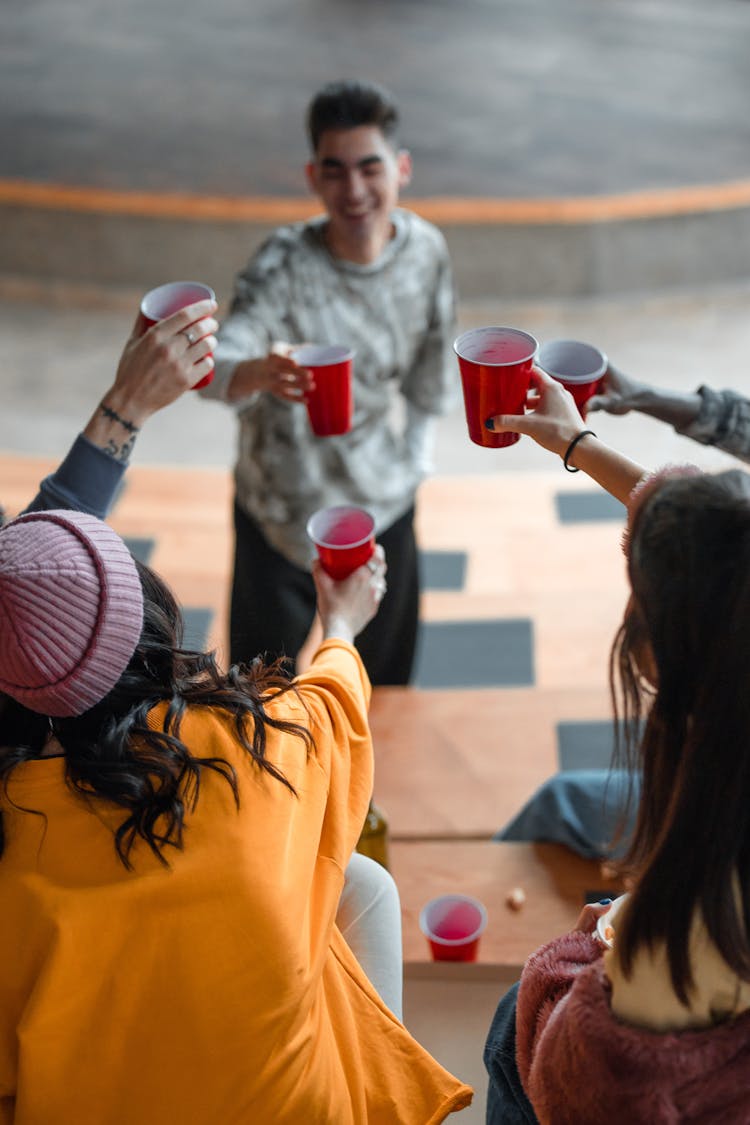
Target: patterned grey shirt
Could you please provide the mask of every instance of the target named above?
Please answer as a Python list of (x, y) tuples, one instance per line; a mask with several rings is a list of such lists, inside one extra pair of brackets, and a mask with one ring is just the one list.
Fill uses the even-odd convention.
[(313, 553), (304, 529), (309, 515), (320, 506), (350, 502), (367, 508), (375, 518), (377, 532), (390, 526), (411, 507), (423, 470), (393, 404), (402, 395), (416, 429), (425, 416), (445, 413), (452, 405), (460, 384), (452, 344), (455, 334), (455, 302), (449, 257), (441, 232), (409, 211), (397, 210), (393, 216), (395, 233), (379, 260), (367, 267), (331, 257), (323, 241), (324, 217), (280, 228), (265, 242), (236, 280), (231, 312), (220, 328), (214, 381), (201, 394), (224, 399), (237, 362), (266, 355), (275, 341), (346, 345), (354, 349), (354, 413), (352, 430), (346, 435), (323, 438), (313, 436), (304, 404), (283, 401), (268, 393), (258, 393), (238, 402), (240, 432), (235, 477), (237, 502), (259, 525), (269, 543), (298, 566), (308, 568)]
[(731, 390), (716, 391), (706, 386), (700, 386), (697, 393), (701, 396), (701, 406), (698, 416), (686, 427), (676, 429), (681, 433), (703, 444), (714, 445), (744, 461), (750, 462), (750, 399)]

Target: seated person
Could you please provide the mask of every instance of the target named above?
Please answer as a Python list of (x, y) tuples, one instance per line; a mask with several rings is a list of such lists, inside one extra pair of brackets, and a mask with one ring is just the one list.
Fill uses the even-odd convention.
[[(633, 806), (627, 810), (622, 799), (627, 780), (616, 773), (598, 770), (573, 770), (559, 773), (550, 778), (532, 795), (519, 813), (495, 835), (497, 840), (561, 842), (586, 858), (605, 858), (621, 854), (626, 847), (634, 822)], [(616, 415), (638, 412), (671, 424), (677, 432), (706, 445), (713, 445), (745, 461), (750, 461), (750, 399), (732, 390), (717, 391), (703, 385), (695, 393), (667, 390), (636, 380), (610, 363), (604, 379), (602, 391), (587, 402), (587, 414), (600, 410)], [(637, 799), (640, 777), (634, 777), (631, 782)]]
[(685, 466), (642, 477), (642, 470), (583, 430), (570, 394), (536, 369), (530, 414), (492, 419), (492, 429), (526, 433), (629, 504), (625, 548), (631, 593), (612, 649), (612, 682), (623, 763), (629, 774), (641, 773), (641, 792), (632, 839), (620, 866), (633, 888), (617, 916), (612, 947), (606, 950), (594, 933), (604, 906), (586, 906), (574, 931), (552, 941), (527, 959), (520, 983), (501, 1000), (484, 1052), (490, 1077), (487, 1122), (588, 1125), (605, 1119), (615, 1125), (684, 1121), (745, 1125), (750, 1077), (750, 819), (750, 765), (748, 697), (744, 676), (750, 677), (750, 477), (739, 469), (712, 475)]
[[(77, 509), (104, 518), (108, 512), (120, 485), (139, 431), (151, 415), (173, 402), (213, 369), (211, 350), (216, 344), (217, 321), (213, 317), (217, 307), (215, 301), (205, 300), (187, 307), (154, 325), (141, 335), (136, 334), (136, 324), (123, 349), (113, 384), (101, 399), (87, 424), (56, 471), (42, 481), (39, 492), (26, 510), (61, 508)], [(3, 521), (3, 511), (0, 507), (0, 526)]]
[[(400, 984), (386, 958), (372, 957), (370, 981), (337, 925), (345, 879), (372, 792), (373, 756), (367, 713), (371, 687), (352, 640), (374, 615), (386, 588), (383, 551), (341, 583), (314, 569), (324, 639), (308, 671), (293, 681), (261, 661), (223, 673), (211, 655), (183, 649), (181, 611), (161, 579), (134, 559), (112, 529), (87, 513), (56, 510), (29, 512), (0, 529), (0, 899), (0, 1121), (163, 1125), (163, 1121), (333, 1125), (419, 1125), (440, 1120), (471, 1102), (471, 1093), (413, 1040), (389, 1005), (400, 1005)], [(364, 908), (346, 904), (348, 934), (362, 915), (370, 946), (386, 943), (400, 979), (400, 918), (391, 877), (376, 863), (357, 857), (379, 885)]]
[(635, 809), (640, 791), (640, 777), (631, 777), (623, 770), (587, 769), (561, 771), (543, 783), (510, 822), (493, 837), (497, 841), (562, 843), (584, 858), (601, 859), (620, 857), (627, 848), (635, 824)]

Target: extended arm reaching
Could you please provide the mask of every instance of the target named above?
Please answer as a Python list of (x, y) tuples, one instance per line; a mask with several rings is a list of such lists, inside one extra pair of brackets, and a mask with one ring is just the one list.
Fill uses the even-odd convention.
[[(124, 346), (113, 384), (103, 396), (83, 431), (78, 436), (58, 469), (42, 481), (39, 491), (26, 510), (46, 510), (54, 508), (78, 509), (104, 519), (120, 484), (138, 433), (151, 415), (173, 402), (211, 370), (213, 363), (210, 353), (216, 342), (214, 334), (219, 325), (213, 318), (216, 302), (202, 301), (183, 309), (155, 325), (139, 336), (134, 330)], [(192, 326), (195, 342), (191, 344), (184, 332)]]
[[(488, 421), (488, 428), (498, 432), (517, 432), (530, 437), (545, 449), (564, 457), (574, 439), (586, 429), (571, 395), (560, 383), (535, 367), (532, 374), (532, 385), (528, 405), (533, 408), (524, 415), (500, 415)], [(569, 468), (582, 470), (618, 500), (626, 503), (632, 490), (646, 471), (643, 467), (609, 447), (590, 432), (578, 441), (567, 461)]]
[(745, 461), (750, 463), (750, 399), (734, 390), (715, 390), (705, 385), (700, 386), (695, 392), (665, 390), (635, 380), (610, 364), (604, 379), (602, 393), (591, 398), (586, 406), (589, 413), (599, 410), (621, 416), (634, 410), (669, 424), (679, 433), (705, 445), (712, 445)]

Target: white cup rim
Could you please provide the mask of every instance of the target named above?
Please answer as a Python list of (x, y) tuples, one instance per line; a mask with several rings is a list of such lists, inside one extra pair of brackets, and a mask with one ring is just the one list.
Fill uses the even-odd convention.
[[(473, 896), (459, 893), (438, 895), (429, 901), (421, 908), (419, 918), (419, 927), (422, 933), (428, 940), (441, 945), (452, 947), (463, 946), (476, 940), (484, 931), (487, 925), (488, 917), (486, 908), (482, 902)], [(480, 916), (480, 920), (475, 931), (463, 937), (454, 939), (442, 938), (432, 932), (427, 921), (427, 915), (431, 907), (438, 903), (466, 903), (476, 908)]]
[[(458, 357), (473, 363), (479, 363), (485, 367), (496, 367), (515, 366), (536, 357), (539, 347), (538, 341), (529, 332), (510, 326), (482, 326), (469, 329), (459, 335), (453, 342), (453, 350)], [(500, 333), (511, 333), (515, 336), (522, 337), (529, 342), (530, 346), (529, 354), (519, 359), (504, 361), (492, 361), (478, 360), (471, 356), (465, 354), (461, 349), (462, 345), (471, 337), (478, 337), (483, 334)]]
[[(356, 505), (333, 505), (318, 510), (309, 517), (306, 526), (307, 535), (314, 545), (333, 550), (350, 550), (366, 543), (374, 535), (375, 521), (371, 513), (366, 509)], [(353, 512), (367, 516), (371, 523), (371, 527), (368, 533), (364, 535), (358, 540), (344, 544), (340, 543), (331, 543), (314, 535), (312, 528), (313, 522), (317, 517), (325, 515), (332, 516), (337, 513), (343, 514)]]
[(158, 301), (160, 297), (165, 298), (171, 291), (183, 288), (195, 288), (203, 291), (203, 295), (197, 296), (185, 304), (192, 304), (202, 300), (216, 300), (215, 293), (213, 289), (205, 283), (191, 280), (181, 280), (165, 283), (151, 289), (144, 294), (141, 300), (140, 309), (142, 314), (150, 319), (155, 319), (145, 306), (147, 301)]
[[(558, 338), (547, 341), (540, 346), (536, 364), (549, 375), (561, 382), (573, 384), (584, 384), (592, 382), (602, 377), (607, 370), (608, 362), (608, 357), (600, 348), (585, 341), (569, 338)], [(590, 372), (582, 374), (574, 374), (562, 373), (554, 368), (549, 359), (545, 360), (545, 350), (550, 351), (555, 348), (574, 350), (590, 354), (593, 366)]]
[(336, 345), (305, 344), (293, 348), (290, 354), (292, 359), (302, 367), (324, 367), (342, 363), (354, 358), (355, 354), (354, 350), (346, 346)]

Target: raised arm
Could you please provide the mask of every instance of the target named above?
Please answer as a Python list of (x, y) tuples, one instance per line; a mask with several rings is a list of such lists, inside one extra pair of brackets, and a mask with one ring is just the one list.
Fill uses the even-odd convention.
[(487, 421), (488, 428), (497, 432), (516, 432), (527, 435), (544, 448), (566, 459), (566, 467), (571, 471), (582, 470), (618, 500), (626, 503), (632, 490), (646, 471), (642, 466), (609, 447), (595, 436), (583, 422), (571, 394), (559, 383), (535, 366), (532, 375), (532, 386), (528, 404), (531, 409), (524, 415), (500, 415)]
[[(151, 415), (173, 402), (211, 370), (213, 363), (210, 353), (216, 342), (214, 335), (218, 325), (213, 316), (217, 305), (212, 301), (202, 301), (183, 309), (155, 325), (140, 336), (133, 330), (122, 352), (113, 384), (102, 397), (89, 421), (56, 471), (42, 481), (39, 491), (26, 510), (41, 510), (59, 507), (82, 510), (101, 518), (106, 516), (119, 486), (139, 431)], [(192, 327), (192, 344), (185, 334), (187, 327)]]
[(624, 415), (632, 411), (644, 414), (671, 425), (678, 430), (687, 429), (697, 418), (701, 409), (701, 395), (697, 392), (685, 392), (662, 389), (636, 380), (610, 364), (604, 377), (602, 391), (587, 402), (587, 413), (599, 410), (616, 415)]

